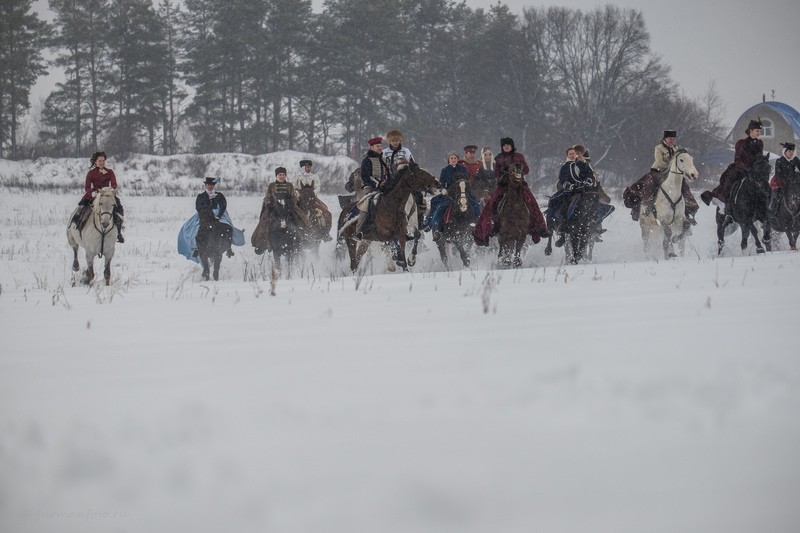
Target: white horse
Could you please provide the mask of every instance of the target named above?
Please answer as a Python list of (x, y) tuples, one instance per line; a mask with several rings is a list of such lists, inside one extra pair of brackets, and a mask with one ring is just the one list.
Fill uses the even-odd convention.
[(685, 208), (685, 202), (682, 195), (683, 180), (694, 181), (698, 178), (698, 173), (694, 165), (692, 156), (684, 149), (679, 149), (671, 160), (667, 177), (659, 186), (655, 193), (654, 204), (654, 212), (640, 215), (639, 221), (646, 253), (654, 243), (661, 242), (665, 258), (675, 257), (674, 244), (678, 242), (681, 253), (686, 235), (684, 224), (686, 219)]
[[(114, 221), (114, 210), (116, 206), (115, 190), (107, 186), (99, 190), (92, 203), (91, 214), (84, 227), (80, 230), (72, 220), (72, 215), (67, 228), (67, 239), (74, 252), (72, 270), (77, 273), (80, 268), (78, 257), (78, 247), (84, 247), (87, 265), (86, 276), (86, 283), (91, 284), (94, 279), (94, 272), (93, 263), (95, 256), (104, 258), (105, 263), (104, 272), (104, 278), (107, 286), (109, 284), (111, 272), (110, 264), (114, 254), (118, 231)], [(73, 275), (73, 287), (76, 280)]]

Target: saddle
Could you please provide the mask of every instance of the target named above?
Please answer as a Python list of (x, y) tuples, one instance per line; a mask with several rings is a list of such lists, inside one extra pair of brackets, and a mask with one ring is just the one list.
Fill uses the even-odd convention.
[(70, 224), (75, 224), (79, 232), (81, 232), (90, 218), (91, 218), (92, 209), (91, 205), (80, 205), (75, 208), (70, 219)]

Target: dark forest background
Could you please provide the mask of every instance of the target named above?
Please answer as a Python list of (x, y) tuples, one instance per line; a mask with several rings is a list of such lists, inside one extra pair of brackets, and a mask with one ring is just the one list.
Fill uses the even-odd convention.
[[(85, 157), (98, 148), (122, 158), (131, 153), (161, 154), (226, 152), (256, 154), (288, 149), (328, 155), (345, 154), (360, 160), (368, 138), (398, 127), (418, 161), (435, 169), (445, 164), (445, 153), (468, 144), (489, 145), (496, 151), (500, 137), (511, 136), (533, 164), (533, 174), (548, 174), (570, 144), (581, 142), (590, 149), (594, 162), (612, 175), (637, 177), (649, 168), (652, 151), (664, 129), (678, 129), (680, 143), (699, 156), (724, 144), (719, 99), (713, 85), (700, 101), (683, 96), (666, 63), (650, 49), (650, 37), (640, 11), (607, 5), (588, 12), (564, 7), (528, 8), (519, 16), (502, 4), (476, 10), (449, 0), (326, 0), (321, 14), (312, 12), (311, 0), (49, 0), (55, 21), (46, 24), (33, 12), (31, 0), (0, 0), (0, 158), (15, 159), (42, 157)], [(19, 126), (30, 114), (30, 91), (37, 78), (54, 66), (64, 70), (66, 78), (48, 95), (35, 124), (38, 134), (34, 141), (20, 142)]]

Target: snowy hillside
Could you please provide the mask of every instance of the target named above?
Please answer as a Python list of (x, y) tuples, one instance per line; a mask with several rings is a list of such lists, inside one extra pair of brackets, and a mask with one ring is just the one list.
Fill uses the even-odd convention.
[[(343, 192), (343, 182), (360, 163), (344, 156), (324, 156), (293, 151), (283, 151), (256, 156), (228, 153), (216, 154), (161, 156), (134, 154), (120, 162), (111, 155), (107, 164), (118, 177), (120, 190), (123, 195), (180, 195), (195, 194), (200, 187), (200, 179), (206, 176), (220, 176), (222, 180), (219, 191), (263, 193), (268, 182), (274, 180), (274, 169), (280, 166), (287, 168), (290, 178), (301, 171), (299, 162), (304, 159), (312, 159), (314, 172), (320, 177), (323, 193)], [(88, 159), (63, 159), (41, 158), (30, 161), (11, 161), (0, 159), (0, 185), (20, 187), (33, 190), (50, 189), (69, 191), (82, 189), (85, 176), (89, 166)]]

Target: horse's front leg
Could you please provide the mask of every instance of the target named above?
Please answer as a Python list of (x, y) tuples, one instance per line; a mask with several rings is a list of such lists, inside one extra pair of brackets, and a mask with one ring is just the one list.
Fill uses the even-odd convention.
[(201, 276), (202, 280), (207, 281), (210, 279), (210, 272), (209, 257), (204, 254), (200, 254), (200, 259), (201, 265), (203, 269)]
[(767, 251), (770, 252), (772, 251), (771, 228), (768, 220), (766, 220), (763, 225), (763, 242)]
[(664, 255), (665, 259), (675, 258), (676, 256), (675, 251), (674, 253), (673, 234), (671, 228), (668, 226), (664, 225), (663, 229), (664, 229), (663, 247)]
[(719, 208), (716, 208), (715, 219), (717, 224), (718, 250), (718, 255), (721, 255), (724, 245), (725, 226), (726, 226), (725, 220), (725, 216), (721, 214)]
[(79, 266), (78, 255), (78, 246), (74, 246), (76, 247), (73, 247), (73, 253), (74, 257), (72, 267), (73, 272), (78, 272), (80, 268)]
[(105, 284), (108, 285), (110, 284), (111, 270), (110, 264), (111, 262), (111, 258), (107, 256), (106, 256), (105, 260), (104, 271), (104, 276)]
[[(753, 222), (750, 222), (748, 230), (753, 236), (757, 254), (764, 254), (765, 250), (763, 245), (758, 235), (758, 231)], [(745, 243), (742, 249), (746, 248), (746, 237), (742, 238), (745, 242)]]
[(405, 271), (409, 270), (405, 254), (406, 236), (401, 234), (401, 237), (396, 239), (395, 241), (397, 245), (397, 257), (395, 263)]
[(93, 282), (95, 276), (94, 271), (93, 265), (94, 261), (94, 255), (86, 251), (86, 257), (87, 265), (86, 274), (87, 284), (91, 285)]
[(222, 252), (219, 252), (214, 258), (213, 279), (218, 282), (219, 276), (219, 272), (222, 260)]
[(522, 266), (521, 253), (527, 234), (521, 239), (517, 239), (516, 246), (514, 250), (514, 254), (513, 263), (514, 268), (519, 268)]
[(552, 253), (552, 230), (551, 233), (548, 237), (547, 243), (544, 250), (545, 254), (545, 255), (550, 256)]

